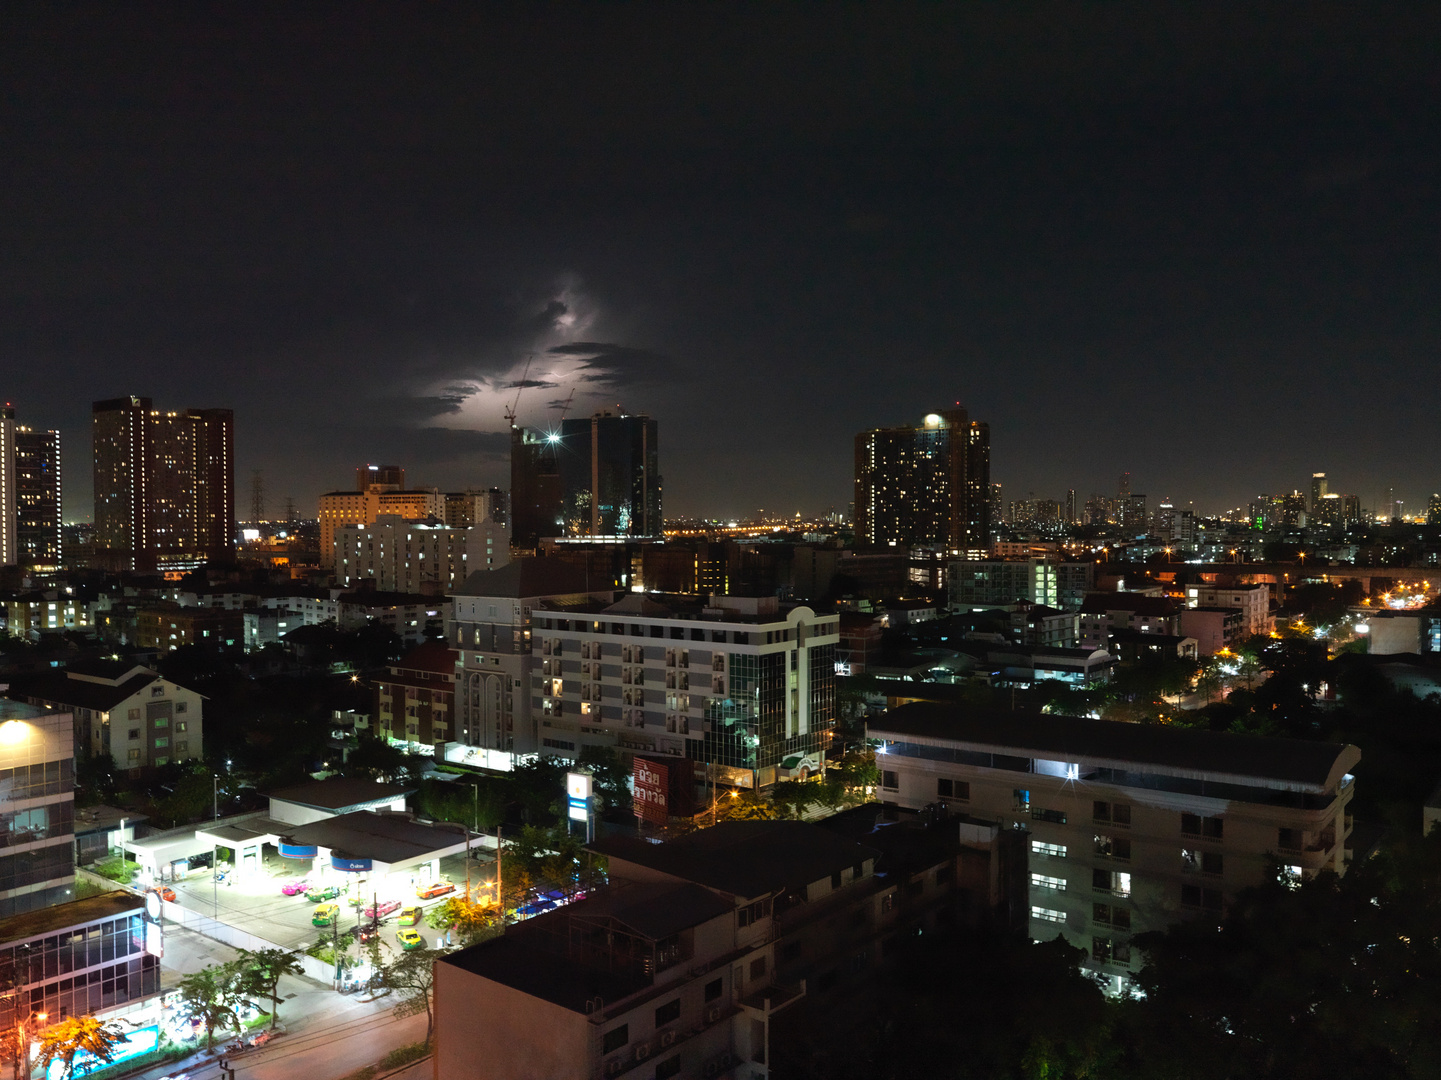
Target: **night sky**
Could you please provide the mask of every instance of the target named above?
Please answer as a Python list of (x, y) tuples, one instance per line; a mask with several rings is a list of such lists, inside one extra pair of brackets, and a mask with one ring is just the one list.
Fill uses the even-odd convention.
[(4, 5), (0, 18), (0, 390), (23, 422), (64, 431), (70, 515), (90, 518), (89, 403), (135, 393), (165, 408), (234, 407), (239, 515), (248, 516), (250, 470), (263, 469), (273, 514), (292, 496), (306, 516), (362, 462), (405, 464), (413, 485), (509, 486), (504, 413), (530, 361), (519, 421), (551, 425), (573, 389), (570, 417), (617, 404), (658, 418), (667, 514), (817, 513), (848, 506), (855, 432), (912, 421), (958, 400), (992, 426), (993, 476), (1011, 498), (1114, 493), (1123, 469), (1135, 490), (1216, 511), (1307, 483), (1316, 469), (1373, 508), (1391, 484), (1412, 511), (1441, 486), (1438, 253), (1441, 236), (1441, 5), (1327, 5), (485, 5)]

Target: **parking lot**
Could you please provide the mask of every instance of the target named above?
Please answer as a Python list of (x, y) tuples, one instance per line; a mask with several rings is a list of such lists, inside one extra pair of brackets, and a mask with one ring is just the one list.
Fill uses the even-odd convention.
[[(340, 897), (325, 902), (339, 906), (338, 931), (343, 935), (371, 922), (362, 911), (378, 898), (383, 906), (398, 901), (400, 907), (381, 918), (381, 940), (383, 951), (398, 951), (399, 914), (406, 908), (418, 906), (426, 911), (465, 891), (466, 872), (464, 855), (445, 856), (440, 862), (441, 876), (456, 884), (455, 892), (424, 901), (417, 898), (415, 884), (408, 879), (385, 882), (370, 881), (369, 875), (329, 872), (324, 875), (312, 872), (311, 861), (282, 858), (267, 849), (264, 858), (264, 874), (245, 881), (216, 883), (209, 868), (192, 872), (184, 880), (173, 884), (178, 904), (286, 948), (303, 948), (336, 932), (336, 927), (315, 927), (311, 921), (316, 905), (301, 894), (290, 896), (282, 894), (282, 886), (303, 880), (346, 888)], [(493, 863), (471, 859), (471, 877), (473, 885), (493, 876)], [(419, 932), (428, 947), (436, 947), (445, 934), (425, 926), (423, 919), (412, 928)]]

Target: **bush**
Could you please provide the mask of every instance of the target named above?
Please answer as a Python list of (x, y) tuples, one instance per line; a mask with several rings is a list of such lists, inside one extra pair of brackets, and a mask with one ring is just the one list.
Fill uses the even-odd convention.
[(383, 1070), (396, 1068), (419, 1060), (429, 1055), (430, 1050), (427, 1044), (423, 1042), (417, 1042), (393, 1049), (379, 1062), (379, 1068)]

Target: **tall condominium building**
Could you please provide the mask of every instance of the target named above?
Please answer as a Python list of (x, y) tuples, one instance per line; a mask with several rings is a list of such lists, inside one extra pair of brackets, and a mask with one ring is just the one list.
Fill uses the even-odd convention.
[(857, 543), (870, 545), (937, 548), (952, 553), (983, 557), (988, 552), (991, 528), (990, 448), (988, 424), (970, 421), (965, 409), (957, 408), (926, 416), (920, 427), (899, 427), (861, 432), (855, 439), (855, 514)]
[(47, 571), (59, 569), (61, 561), (63, 512), (61, 478), (60, 432), (52, 430), (38, 430), (18, 425), (15, 429), (15, 479), (18, 561), (39, 570)]
[(647, 416), (615, 413), (606, 410), (585, 419), (563, 420), (557, 456), (561, 483), (564, 536), (661, 536), (661, 478), (658, 466), (658, 423)]
[(1310, 500), (1308, 506), (1310, 512), (1315, 513), (1320, 503), (1328, 494), (1328, 483), (1326, 473), (1322, 472), (1313, 473), (1311, 484)]
[(193, 409), (175, 413), (153, 410), (149, 398), (131, 397), (95, 402), (92, 416), (96, 549), (108, 552), (118, 570), (192, 569), (210, 561), (232, 557), (235, 533), (233, 441), (233, 411), (226, 409)]
[(880, 799), (915, 810), (939, 802), (957, 813), (1028, 835), (1030, 936), (1038, 941), (1061, 937), (1088, 953), (1087, 966), (1120, 987), (1141, 962), (1131, 938), (1185, 919), (1219, 920), (1239, 892), (1278, 872), (1293, 881), (1346, 869), (1354, 768), (1361, 758), (1356, 746), (1012, 712), (985, 716), (943, 705), (915, 702), (871, 722), (868, 734), (879, 742)]
[(16, 463), (14, 409), (7, 403), (0, 407), (0, 566), (14, 565), (20, 560), (17, 534)]

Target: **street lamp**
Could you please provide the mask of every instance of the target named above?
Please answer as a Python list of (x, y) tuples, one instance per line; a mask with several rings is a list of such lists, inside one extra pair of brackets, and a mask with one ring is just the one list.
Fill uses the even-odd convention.
[(16, 1021), (17, 1056), (23, 1063), (23, 1070), (24, 1080), (30, 1080), (30, 1047), (37, 1021), (42, 1024), (48, 1018), (48, 1014), (44, 1012), (30, 1014), (26, 1019)]

